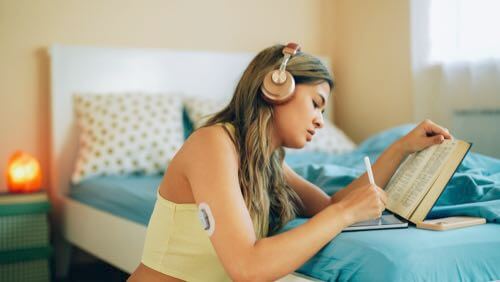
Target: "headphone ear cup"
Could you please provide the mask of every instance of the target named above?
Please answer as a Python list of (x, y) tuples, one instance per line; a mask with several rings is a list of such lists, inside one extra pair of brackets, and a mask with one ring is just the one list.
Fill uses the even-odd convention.
[(285, 71), (286, 78), (283, 83), (279, 84), (273, 81), (273, 73), (275, 76), (279, 75), (279, 70), (273, 70), (266, 74), (261, 87), (262, 97), (268, 102), (274, 104), (281, 104), (286, 102), (290, 100), (293, 96), (295, 88), (295, 82), (293, 76), (287, 71)]

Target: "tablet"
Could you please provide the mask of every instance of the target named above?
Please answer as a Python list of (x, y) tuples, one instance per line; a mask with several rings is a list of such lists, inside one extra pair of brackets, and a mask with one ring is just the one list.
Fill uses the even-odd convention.
[(374, 230), (385, 229), (404, 228), (408, 228), (408, 223), (406, 220), (402, 219), (387, 211), (385, 211), (381, 217), (376, 219), (359, 222), (349, 226), (343, 229), (342, 232), (347, 231), (355, 231)]

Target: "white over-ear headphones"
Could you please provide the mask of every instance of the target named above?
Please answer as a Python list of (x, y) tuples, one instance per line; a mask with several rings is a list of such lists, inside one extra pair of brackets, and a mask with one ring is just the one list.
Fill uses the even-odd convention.
[(288, 43), (283, 49), (284, 58), (281, 64), (279, 69), (273, 70), (266, 74), (261, 87), (262, 97), (268, 102), (272, 104), (281, 104), (286, 102), (292, 98), (294, 93), (295, 87), (295, 82), (293, 76), (286, 70), (286, 66), (290, 58), (298, 52), (299, 52), (301, 47), (296, 43)]

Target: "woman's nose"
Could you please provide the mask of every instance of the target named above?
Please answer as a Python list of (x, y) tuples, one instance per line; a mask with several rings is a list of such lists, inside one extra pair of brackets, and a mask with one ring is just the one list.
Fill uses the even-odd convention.
[(324, 121), (323, 116), (321, 113), (315, 118), (314, 123), (315, 127), (318, 128), (322, 128), (324, 125)]

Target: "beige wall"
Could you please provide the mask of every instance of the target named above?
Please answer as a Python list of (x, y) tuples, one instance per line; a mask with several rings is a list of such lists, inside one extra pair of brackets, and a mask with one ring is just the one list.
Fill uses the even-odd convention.
[(47, 176), (49, 133), (49, 66), (45, 51), (53, 42), (71, 44), (140, 47), (226, 51), (257, 51), (273, 44), (295, 40), (301, 43), (304, 49), (313, 53), (326, 54), (328, 50), (323, 47), (324, 32), (322, 26), (325, 1), (294, 0), (266, 1), (235, 1), (231, 0), (203, 1), (166, 1), (162, 0), (134, 1), (103, 1), (99, 0), (85, 1), (55, 0), (38, 1), (26, 0), (0, 0), (0, 143), (0, 169), (2, 173), (0, 189), (5, 187), (4, 173), (8, 156), (17, 148), (30, 152), (39, 158)]
[(358, 143), (374, 133), (392, 126), (413, 121), (413, 106), (411, 77), (410, 34), (410, 19), (409, 0), (379, 0), (375, 1), (363, 0), (336, 0), (333, 19), (334, 23), (334, 51), (332, 55), (335, 75), (337, 82), (335, 114), (336, 123), (350, 136)]
[(64, 0), (0, 0), (0, 169), (1, 175), (0, 190), (5, 189), (5, 168), (8, 157), (16, 149), (21, 149), (38, 156), (47, 177), (49, 140), (49, 62), (45, 49), (53, 43), (110, 46), (143, 47), (200, 50), (229, 51), (257, 51), (272, 44), (294, 40), (300, 42), (304, 50), (312, 53), (332, 56), (338, 84), (336, 118), (343, 129), (358, 141), (376, 131), (410, 119), (410, 103), (408, 13), (408, 1), (297, 0), (249, 1), (220, 0), (204, 1), (174, 1), (158, 0), (134, 1), (90, 0), (86, 1)]

